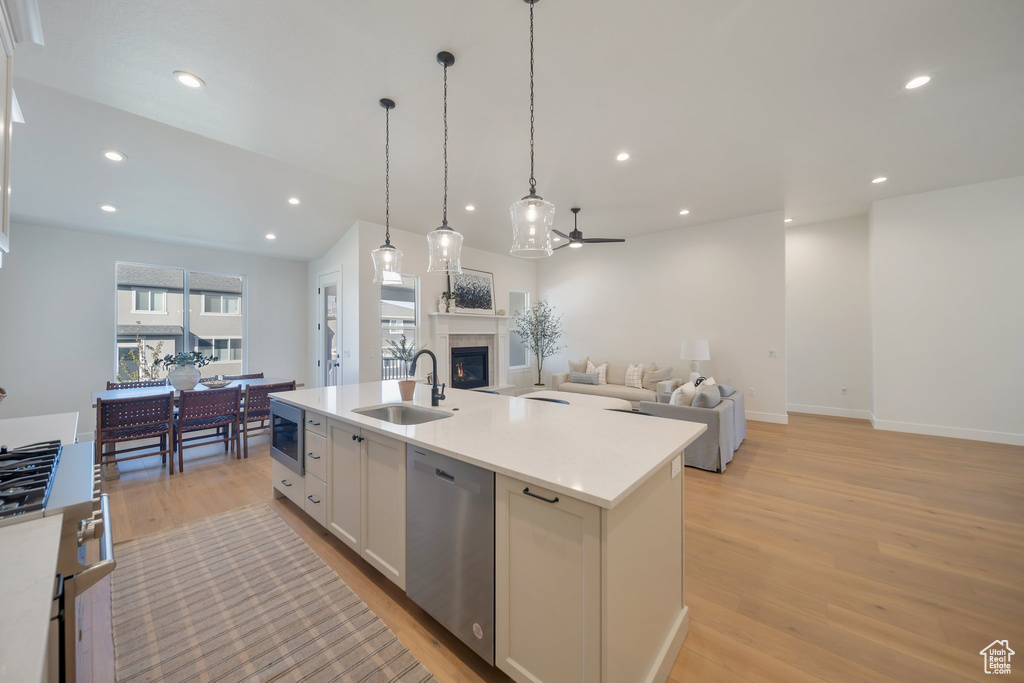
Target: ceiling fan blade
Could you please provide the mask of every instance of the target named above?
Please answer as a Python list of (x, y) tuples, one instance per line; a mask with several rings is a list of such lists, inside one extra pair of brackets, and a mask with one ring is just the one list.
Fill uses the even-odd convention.
[(570, 246), (570, 245), (571, 244), (567, 243), (559, 246), (553, 247), (553, 251), (557, 250)]
[(588, 243), (610, 243), (625, 242), (626, 240), (622, 238), (584, 238), (581, 242)]
[(558, 230), (552, 229), (551, 232), (566, 240), (570, 239), (568, 235)]

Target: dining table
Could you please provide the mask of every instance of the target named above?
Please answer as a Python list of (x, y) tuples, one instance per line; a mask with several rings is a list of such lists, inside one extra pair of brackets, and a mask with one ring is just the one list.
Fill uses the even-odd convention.
[[(169, 384), (164, 386), (100, 390), (92, 393), (92, 406), (95, 407), (98, 399), (104, 400), (145, 397), (165, 394), (173, 391), (176, 404), (181, 393)], [(269, 378), (260, 378), (233, 380), (223, 388), (239, 387), (244, 398), (245, 387), (282, 383), (292, 381), (288, 379), (268, 377)], [(200, 383), (194, 387), (193, 391), (203, 391), (211, 389)], [(297, 383), (296, 388), (304, 387), (303, 383)]]

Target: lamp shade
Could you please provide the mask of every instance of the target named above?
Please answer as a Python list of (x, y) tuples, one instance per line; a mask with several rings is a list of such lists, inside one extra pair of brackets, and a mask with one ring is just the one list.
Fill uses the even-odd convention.
[(513, 225), (513, 244), (510, 250), (511, 255), (523, 258), (543, 258), (553, 254), (551, 232), (555, 211), (555, 206), (532, 193), (513, 204), (510, 211)]
[(683, 340), (681, 346), (680, 359), (695, 361), (710, 360), (709, 344), (707, 340)]
[(374, 283), (390, 283), (401, 282), (402, 252), (387, 243), (372, 251), (371, 255), (374, 266)]
[(461, 251), (463, 240), (463, 236), (449, 227), (446, 222), (427, 234), (429, 257), (428, 272), (440, 272), (462, 274), (461, 259)]

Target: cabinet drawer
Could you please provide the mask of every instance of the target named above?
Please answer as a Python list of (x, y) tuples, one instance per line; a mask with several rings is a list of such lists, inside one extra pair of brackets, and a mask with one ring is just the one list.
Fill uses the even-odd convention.
[(299, 476), (279, 462), (275, 460), (272, 463), (273, 487), (299, 506), (304, 508), (305, 494), (304, 477)]
[(304, 506), (305, 512), (315, 520), (322, 526), (327, 527), (327, 503), (326, 498), (327, 492), (327, 488), (325, 483), (316, 477), (311, 475), (307, 471), (307, 475), (305, 479), (305, 495)]
[(327, 431), (327, 418), (317, 413), (305, 411), (305, 429), (307, 436), (311, 433), (326, 437)]
[(327, 481), (326, 468), (327, 440), (325, 436), (321, 436), (307, 430), (305, 437), (305, 470), (307, 474), (311, 474), (322, 481)]

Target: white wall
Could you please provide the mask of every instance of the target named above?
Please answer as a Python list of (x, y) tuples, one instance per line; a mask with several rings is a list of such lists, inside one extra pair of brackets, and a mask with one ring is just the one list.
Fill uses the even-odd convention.
[[(384, 242), (384, 226), (364, 221), (357, 221), (324, 257), (308, 264), (307, 285), (310, 292), (315, 292), (318, 274), (332, 270), (343, 271), (342, 316), (342, 383), (378, 381), (380, 377), (380, 285), (373, 283), (373, 266), (370, 252)], [(425, 235), (412, 233), (391, 228), (391, 243), (403, 252), (403, 273), (420, 277), (421, 341), (429, 344), (432, 333), (430, 313), (436, 311), (437, 297), (448, 288), (445, 275), (426, 273), (429, 260)], [(536, 295), (536, 266), (534, 262), (464, 246), (462, 254), (463, 267), (492, 272), (494, 276), (496, 307), (509, 310), (509, 290), (529, 291), (532, 297)], [(318, 310), (311, 294), (308, 308), (312, 333), (308, 343), (311, 361), (311, 372), (316, 370), (316, 325)], [(510, 382), (525, 389), (532, 383), (529, 371), (510, 374)]]
[(1024, 445), (1024, 298), (1024, 176), (874, 202), (871, 213), (870, 242), (876, 428), (977, 439)]
[[(565, 352), (545, 365), (546, 374), (567, 370), (566, 358), (658, 363), (660, 367), (673, 366), (676, 377), (689, 374), (689, 363), (678, 358), (682, 339), (709, 339), (712, 360), (701, 363), (702, 374), (735, 383), (738, 390), (756, 389), (756, 396), (747, 396), (747, 417), (786, 423), (785, 284), (785, 240), (782, 213), (774, 212), (633, 238), (625, 243), (561, 250), (538, 265), (538, 288), (563, 315)], [(769, 358), (769, 348), (779, 351), (779, 358)]]
[(95, 420), (90, 395), (115, 377), (115, 261), (126, 261), (246, 275), (248, 286), (247, 322), (248, 370), (307, 383), (305, 336), (301, 333), (307, 318), (301, 305), (306, 269), (305, 263), (20, 223), (12, 228), (12, 250), (0, 270), (0, 383), (10, 395), (0, 407), (0, 418), (73, 411), (80, 412), (79, 433), (91, 435)]
[(788, 407), (789, 411), (868, 419), (871, 415), (873, 390), (872, 381), (870, 294), (868, 267), (868, 217), (864, 215), (824, 223), (786, 228), (786, 327)]

